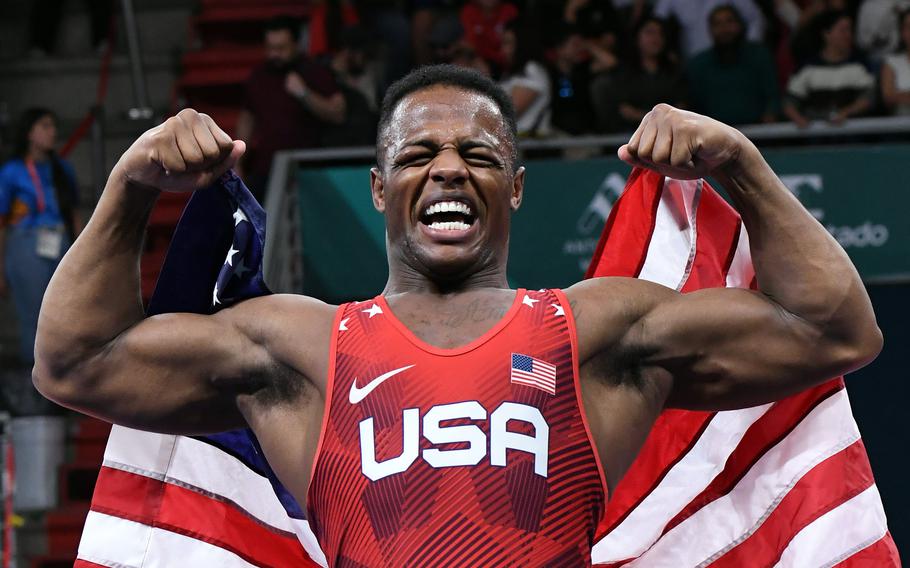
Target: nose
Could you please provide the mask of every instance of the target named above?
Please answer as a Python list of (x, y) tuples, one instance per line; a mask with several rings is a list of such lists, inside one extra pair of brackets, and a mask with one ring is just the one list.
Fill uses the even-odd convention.
[(429, 173), (432, 181), (440, 184), (444, 187), (457, 187), (465, 184), (468, 176), (466, 165), (463, 159), (455, 149), (443, 149), (436, 157), (433, 162)]

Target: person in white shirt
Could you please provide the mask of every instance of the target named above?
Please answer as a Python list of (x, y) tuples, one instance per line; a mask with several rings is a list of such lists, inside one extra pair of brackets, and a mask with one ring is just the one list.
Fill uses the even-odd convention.
[(860, 6), (857, 17), (856, 41), (858, 45), (875, 64), (882, 62), (888, 54), (892, 53), (896, 50), (901, 39), (901, 35), (897, 25), (899, 12), (910, 7), (910, 0), (865, 0)]
[(549, 75), (546, 69), (533, 51), (535, 43), (529, 40), (522, 23), (518, 20), (514, 20), (505, 25), (501, 47), (505, 61), (505, 69), (499, 84), (511, 96), (516, 114), (518, 134), (522, 136), (547, 136), (550, 132), (550, 112), (551, 90)]
[(910, 115), (910, 48), (910, 9), (901, 12), (898, 21), (900, 37), (899, 51), (886, 57), (881, 68), (880, 80), (882, 99), (890, 113), (898, 115)]

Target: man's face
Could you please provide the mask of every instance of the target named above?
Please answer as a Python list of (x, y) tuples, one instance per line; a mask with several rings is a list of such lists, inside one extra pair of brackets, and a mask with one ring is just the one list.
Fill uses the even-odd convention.
[(294, 59), (297, 53), (297, 45), (290, 31), (282, 29), (267, 31), (265, 35), (265, 47), (267, 60), (273, 65), (280, 67), (285, 65)]
[(507, 253), (511, 212), (520, 206), (524, 175), (523, 167), (514, 173), (508, 133), (498, 106), (486, 96), (452, 87), (436, 86), (410, 94), (399, 102), (383, 140), (380, 168), (372, 171), (372, 191), (375, 208), (385, 214), (390, 261), (398, 261), (431, 278), (458, 279), (504, 263)]
[(715, 45), (720, 46), (726, 46), (731, 45), (737, 41), (743, 32), (742, 25), (735, 15), (728, 9), (722, 9), (717, 11), (711, 16), (710, 25), (710, 31)]

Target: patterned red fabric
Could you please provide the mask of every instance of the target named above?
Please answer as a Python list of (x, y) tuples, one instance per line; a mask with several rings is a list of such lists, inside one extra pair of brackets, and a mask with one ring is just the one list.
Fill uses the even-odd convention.
[[(418, 339), (394, 315), (383, 298), (344, 305), (339, 310), (326, 415), (308, 499), (309, 519), (330, 566), (491, 566), (504, 565), (589, 566), (595, 529), (605, 508), (606, 491), (598, 460), (582, 413), (577, 385), (577, 349), (571, 311), (561, 291), (518, 292), (512, 306), (495, 326), (473, 342), (455, 349), (436, 348)], [(556, 393), (510, 381), (514, 353), (528, 356), (556, 366)]]

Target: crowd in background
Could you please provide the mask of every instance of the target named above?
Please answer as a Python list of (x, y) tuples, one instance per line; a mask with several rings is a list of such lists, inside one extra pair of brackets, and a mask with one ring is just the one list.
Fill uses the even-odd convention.
[[(272, 22), (266, 37), (284, 34), (295, 55), (285, 58), (270, 51), (269, 63), (251, 79), (247, 108), (239, 135), (252, 136), (254, 119), (262, 127), (274, 121), (275, 131), (305, 124), (306, 134), (295, 130), (293, 147), (371, 144), (378, 101), (385, 86), (415, 65), (446, 62), (473, 68), (496, 79), (513, 97), (521, 136), (540, 137), (630, 132), (655, 104), (663, 102), (700, 112), (734, 125), (789, 120), (803, 128), (816, 119), (838, 124), (849, 118), (869, 114), (910, 114), (909, 0), (554, 0), (414, 0), (407, 11), (395, 0), (332, 0), (316, 4), (307, 25), (279, 19)], [(275, 100), (261, 95), (263, 74), (280, 70), (291, 74), (281, 89), (302, 104), (303, 110), (275, 104)], [(281, 135), (258, 138), (282, 146)]]

